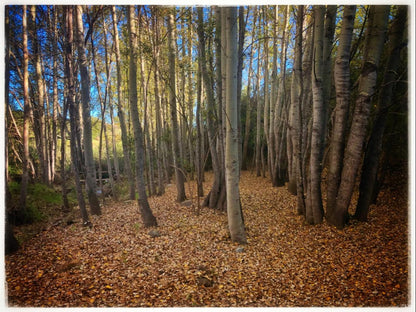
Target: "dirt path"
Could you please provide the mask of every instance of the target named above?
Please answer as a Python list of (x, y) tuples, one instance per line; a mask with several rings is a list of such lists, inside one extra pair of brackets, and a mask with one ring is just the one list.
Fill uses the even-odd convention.
[(197, 217), (191, 207), (185, 207), (175, 203), (175, 186), (169, 186), (164, 196), (150, 199), (150, 204), (158, 220), (160, 236), (152, 238), (142, 224), (136, 202), (111, 203), (103, 207), (103, 216), (91, 218), (95, 227), (88, 229), (78, 224), (51, 227), (26, 243), (20, 251), (6, 258), (6, 274), (10, 306), (53, 306), (58, 307), (101, 306), (402, 306), (408, 304), (408, 233), (407, 198), (397, 189), (384, 191), (377, 206), (370, 211), (370, 222), (351, 225), (342, 232), (325, 224), (314, 226), (305, 225), (302, 217), (296, 215), (295, 200), (284, 188), (273, 188), (267, 179), (259, 178), (243, 171), (241, 187), (242, 201), (249, 242), (243, 249), (228, 240), (226, 214), (204, 208)]

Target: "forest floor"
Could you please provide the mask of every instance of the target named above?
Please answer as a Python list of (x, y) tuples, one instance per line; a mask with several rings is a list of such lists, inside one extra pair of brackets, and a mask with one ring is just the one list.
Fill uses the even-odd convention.
[[(192, 207), (183, 206), (175, 202), (176, 188), (170, 185), (163, 196), (149, 198), (150, 204), (158, 221), (160, 237), (151, 237), (141, 221), (137, 202), (125, 201), (118, 203), (107, 201), (100, 217), (92, 216), (93, 229), (77, 224), (68, 225), (51, 223), (40, 233), (23, 244), (19, 251), (6, 257), (6, 270), (8, 306), (61, 307), (110, 307), (218, 306), (222, 307), (269, 306), (285, 307), (324, 306), (354, 307), (363, 306), (408, 306), (410, 297), (409, 272), (410, 251), (406, 178), (395, 177), (403, 183), (383, 189), (377, 205), (371, 207), (369, 222), (352, 224), (341, 231), (325, 223), (314, 226), (304, 224), (303, 217), (296, 215), (296, 198), (288, 193), (285, 187), (274, 188), (268, 180), (243, 171), (241, 183), (241, 196), (249, 244), (241, 247), (229, 241), (226, 213), (202, 207), (198, 216)], [(207, 174), (207, 181), (204, 185), (206, 193), (210, 186), (211, 176)]]

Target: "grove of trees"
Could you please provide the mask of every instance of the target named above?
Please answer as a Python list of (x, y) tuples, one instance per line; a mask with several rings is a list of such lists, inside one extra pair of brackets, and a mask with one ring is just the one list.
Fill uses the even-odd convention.
[[(68, 191), (75, 190), (84, 226), (92, 226), (89, 215), (101, 215), (101, 203), (109, 193), (116, 200), (127, 198), (137, 200), (141, 218), (146, 227), (158, 226), (147, 197), (163, 195), (167, 184), (175, 183), (178, 203), (193, 197), (185, 188), (185, 181), (196, 181), (203, 206), (227, 212), (231, 240), (246, 244), (244, 211), (239, 194), (240, 170), (250, 170), (268, 179), (274, 187), (286, 187), (297, 199), (297, 212), (310, 224), (328, 223), (342, 230), (352, 219), (367, 221), (371, 205), (375, 202), (387, 172), (407, 163), (408, 117), (408, 7), (396, 5), (299, 5), (220, 7), (116, 6), (10, 5), (5, 7), (5, 158), (7, 250), (13, 250), (12, 226), (32, 221), (27, 202), (29, 184), (40, 183), (58, 188), (62, 196), (62, 212), (69, 212)], [(203, 194), (204, 171), (212, 170), (214, 178), (209, 193)], [(14, 200), (7, 190), (11, 183), (18, 183), (21, 193)]]

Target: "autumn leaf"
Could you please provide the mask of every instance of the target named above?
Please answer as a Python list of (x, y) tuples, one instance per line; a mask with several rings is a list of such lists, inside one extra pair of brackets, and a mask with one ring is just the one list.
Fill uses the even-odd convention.
[[(285, 187), (272, 187), (267, 179), (243, 171), (240, 189), (249, 245), (244, 245), (244, 252), (239, 252), (227, 235), (228, 227), (226, 214), (207, 208), (202, 208), (198, 217), (190, 208), (176, 204), (176, 188), (168, 188), (163, 196), (149, 198), (149, 202), (158, 220), (162, 237), (151, 239), (141, 221), (136, 202), (107, 202), (100, 217), (94, 217), (92, 229), (87, 231), (80, 225), (73, 228), (64, 225), (52, 227), (33, 238), (14, 254), (6, 256), (6, 274), (8, 302), (11, 306), (34, 307), (85, 307), (89, 306), (108, 307), (122, 306), (131, 307), (213, 306), (217, 307), (308, 306), (402, 306), (408, 304), (409, 292), (407, 198), (398, 193), (394, 201), (391, 196), (392, 190), (386, 189), (370, 212), (370, 222), (350, 225), (345, 231), (340, 231), (324, 223), (318, 226), (306, 225), (294, 209), (297, 198), (289, 194)], [(212, 182), (212, 174), (207, 172), (205, 186), (207, 192)]]

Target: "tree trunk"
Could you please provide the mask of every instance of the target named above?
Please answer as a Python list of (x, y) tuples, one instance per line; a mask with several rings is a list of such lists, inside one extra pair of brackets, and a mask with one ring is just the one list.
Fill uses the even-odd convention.
[(242, 76), (244, 57), (244, 44), (246, 28), (246, 22), (244, 18), (244, 13), (245, 9), (243, 5), (240, 5), (238, 12), (238, 26), (239, 24), (238, 31), (238, 58), (237, 81), (237, 113), (239, 117), (238, 124), (238, 143), (239, 163), (240, 169), (242, 164), (242, 146), (241, 137), (242, 133), (241, 120), (240, 115), (241, 117), (241, 106), (242, 84)]
[(23, 124), (23, 152), (22, 175), (19, 204), (19, 209), (17, 213), (19, 217), (23, 218), (26, 212), (26, 204), (28, 187), (29, 179), (29, 156), (30, 158), (29, 149), (29, 121), (31, 112), (31, 108), (29, 102), (29, 79), (28, 64), (29, 58), (28, 47), (27, 14), (27, 6), (23, 4), (22, 27), (23, 59), (23, 93), (24, 101)]
[(124, 173), (127, 173), (129, 184), (129, 196), (130, 200), (134, 200), (136, 196), (135, 195), (135, 184), (134, 173), (131, 167), (130, 152), (128, 141), (128, 135), (122, 101), (122, 90), (121, 86), (122, 82), (121, 67), (121, 61), (119, 44), (118, 25), (115, 6), (112, 6), (113, 29), (114, 33), (114, 44), (116, 57), (117, 77), (117, 104), (118, 116), (120, 124), (122, 144), (123, 148), (124, 164)]
[(314, 55), (312, 71), (313, 110), (312, 136), (311, 145), (310, 168), (310, 173), (311, 183), (310, 188), (311, 192), (309, 193), (311, 206), (306, 206), (306, 221), (312, 224), (317, 224), (322, 222), (323, 215), (323, 211), (321, 191), (321, 179), (322, 163), (321, 165), (323, 146), (323, 142), (322, 137), (325, 136), (325, 124), (326, 108), (324, 105), (324, 96), (323, 92), (324, 78), (323, 74), (324, 66), (323, 61), (324, 19), (325, 6), (314, 6)]
[(84, 40), (84, 34), (82, 16), (83, 13), (82, 6), (76, 5), (76, 11), (77, 29), (76, 33), (77, 37), (77, 42), (79, 65), (81, 80), (81, 95), (83, 127), (83, 141), (86, 172), (86, 183), (87, 193), (89, 201), (91, 213), (95, 215), (101, 215), (101, 210), (96, 191), (96, 175), (92, 145), (92, 130), (90, 110), (90, 79), (86, 54)]
[(74, 101), (75, 97), (75, 86), (74, 63), (72, 45), (73, 47), (73, 16), (74, 14), (72, 5), (71, 6), (66, 7), (66, 37), (65, 70), (67, 93), (67, 103), (70, 115), (71, 142), (70, 146), (71, 154), (72, 168), (74, 175), (76, 192), (79, 206), (80, 208), (82, 219), (84, 225), (90, 225), (88, 213), (86, 209), (85, 202), (80, 179), (79, 166), (80, 168), (78, 152), (79, 145), (76, 143), (77, 139), (77, 133), (79, 130), (79, 111)]
[(52, 121), (52, 129), (51, 152), (51, 179), (52, 183), (55, 180), (57, 147), (57, 119), (59, 102), (58, 99), (58, 54), (57, 56), (58, 48), (58, 42), (57, 19), (57, 9), (58, 8), (54, 7), (52, 13), (53, 14), (51, 26), (53, 35), (52, 45), (53, 63), (53, 88)]
[(40, 172), (40, 177), (42, 182), (47, 184), (51, 181), (48, 181), (47, 149), (45, 134), (45, 114), (44, 99), (45, 101), (44, 92), (44, 83), (42, 75), (41, 54), (41, 49), (37, 34), (36, 11), (36, 6), (32, 5), (30, 9), (31, 15), (31, 20), (30, 29), (32, 44), (35, 72), (35, 76), (37, 91), (37, 97), (33, 104), (34, 124), (34, 130), (36, 137), (37, 146), (39, 158)]
[(197, 29), (199, 41), (199, 50), (202, 79), (204, 84), (207, 101), (207, 123), (208, 139), (214, 175), (214, 179), (212, 187), (209, 193), (204, 200), (203, 205), (212, 208), (218, 207), (222, 185), (220, 161), (215, 142), (215, 129), (217, 129), (215, 104), (213, 87), (210, 83), (211, 80), (208, 71), (207, 60), (205, 48), (206, 41), (203, 22), (203, 11), (202, 7), (197, 7), (198, 19), (198, 29)]
[(226, 113), (227, 117), (226, 128), (226, 149), (225, 153), (226, 173), (227, 203), (227, 211), (229, 228), (232, 240), (239, 243), (247, 243), (246, 238), (242, 213), (239, 189), (239, 169), (240, 167), (238, 154), (239, 154), (238, 116), (237, 101), (237, 78), (238, 66), (237, 43), (237, 7), (228, 7), (221, 10), (225, 10), (226, 18), (226, 38), (227, 43), (226, 56)]
[[(156, 142), (157, 164), (158, 188), (157, 195), (161, 195), (165, 193), (164, 182), (164, 174), (163, 165), (164, 161), (163, 145), (162, 120), (160, 112), (161, 110), (161, 101), (159, 93), (159, 69), (158, 65), (159, 53), (159, 20), (157, 16), (157, 12), (154, 12), (153, 17), (152, 15), (153, 21), (153, 29), (154, 36), (152, 36), (153, 42), (153, 58), (155, 70), (154, 71), (154, 92), (155, 96), (156, 126)], [(155, 8), (151, 8), (155, 10), (158, 8), (154, 7)]]
[[(262, 152), (261, 145), (262, 145), (261, 140), (261, 111), (262, 113), (261, 101), (259, 100), (261, 75), (260, 74), (260, 42), (258, 45), (258, 49), (257, 54), (258, 52), (257, 65), (257, 74), (256, 93), (257, 97), (256, 98), (256, 108), (257, 112), (256, 119), (256, 150), (255, 154), (256, 156), (255, 160), (256, 166), (256, 173), (257, 177), (261, 176), (261, 150)], [(260, 12), (258, 12), (258, 19), (259, 23), (258, 28), (259, 34), (261, 29), (261, 21)]]
[(136, 176), (138, 195), (139, 195), (138, 202), (143, 222), (146, 227), (157, 226), (157, 222), (148, 203), (144, 179), (144, 153), (142, 129), (141, 128), (138, 111), (137, 84), (137, 37), (135, 21), (135, 7), (129, 4), (128, 11), (129, 50), (129, 96), (131, 115), (134, 131), (136, 159)]
[(408, 9), (407, 6), (399, 6), (397, 14), (394, 19), (389, 37), (389, 56), (383, 79), (382, 88), (378, 99), (376, 119), (374, 123), (372, 133), (366, 149), (361, 177), (361, 181), (359, 189), (360, 191), (358, 202), (354, 217), (360, 221), (367, 221), (367, 218), (370, 206), (373, 201), (373, 196), (376, 185), (377, 175), (379, 163), (382, 152), (382, 146), (384, 130), (386, 126), (387, 118), (392, 99), (394, 89), (397, 79), (397, 73), (401, 60), (400, 55), (401, 51), (405, 46), (403, 43), (404, 30), (406, 26), (407, 14)]
[(335, 210), (335, 217), (329, 221), (339, 228), (343, 228), (348, 220), (348, 210), (353, 192), (359, 167), (361, 160), (364, 141), (366, 137), (366, 132), (370, 111), (371, 101), (375, 91), (377, 77), (378, 65), (383, 48), (390, 6), (370, 6), (370, 12), (369, 23), (366, 36), (367, 40), (364, 49), (364, 56), (358, 89), (358, 97), (356, 101), (352, 123), (345, 152), (344, 162), (344, 166), (342, 170), (340, 186), (337, 195)]
[(305, 214), (305, 210), (304, 187), (303, 182), (302, 159), (302, 139), (301, 126), (302, 122), (301, 115), (301, 104), (302, 72), (302, 43), (303, 21), (303, 13), (304, 7), (300, 4), (297, 11), (296, 30), (295, 57), (293, 67), (293, 74), (291, 90), (291, 98), (292, 106), (291, 110), (292, 116), (292, 124), (291, 135), (293, 151), (294, 171), (291, 175), (294, 175), (296, 180), (297, 208), (298, 214), (303, 215)]
[(170, 104), (170, 108), (172, 127), (172, 134), (173, 156), (174, 165), (175, 171), (177, 194), (177, 202), (181, 202), (186, 199), (184, 181), (185, 183), (185, 179), (184, 170), (182, 164), (182, 160), (180, 156), (179, 143), (178, 139), (179, 131), (177, 116), (176, 95), (176, 84), (175, 73), (176, 69), (175, 62), (175, 42), (176, 38), (175, 25), (175, 18), (173, 13), (175, 12), (175, 8), (172, 8), (167, 19), (168, 34), (169, 66), (169, 84)]
[(280, 69), (279, 86), (277, 92), (276, 98), (274, 119), (275, 153), (275, 163), (273, 167), (275, 171), (272, 182), (273, 186), (284, 186), (288, 172), (287, 170), (286, 139), (287, 119), (285, 119), (285, 108), (286, 72), (287, 50), (287, 44), (286, 39), (288, 31), (288, 7), (286, 4), (283, 9), (284, 19), (281, 40), (280, 63)]
[(263, 70), (264, 74), (263, 99), (264, 103), (263, 107), (264, 111), (263, 126), (264, 136), (266, 140), (267, 150), (268, 150), (267, 163), (268, 170), (270, 174), (270, 178), (272, 176), (271, 171), (272, 166), (271, 165), (270, 141), (269, 124), (269, 112), (270, 108), (269, 93), (269, 44), (268, 35), (269, 37), (268, 29), (267, 6), (263, 6), (263, 32), (265, 37), (264, 42), (263, 51), (264, 49), (264, 62), (263, 64), (264, 68)]
[(203, 154), (202, 136), (203, 134), (201, 130), (201, 114), (202, 92), (202, 84), (201, 61), (199, 57), (198, 60), (197, 85), (197, 92), (196, 121), (196, 137), (195, 160), (195, 164), (197, 176), (197, 189), (198, 197), (202, 197), (204, 195), (203, 186), (203, 172), (204, 168), (203, 164), (203, 158), (204, 152)]
[(256, 26), (255, 28), (256, 18), (254, 15), (253, 27), (252, 40), (250, 45), (251, 49), (249, 60), (248, 74), (247, 83), (247, 102), (246, 115), (245, 128), (243, 144), (242, 159), (242, 169), (247, 169), (247, 165), (248, 161), (247, 157), (249, 140), (250, 133), (252, 108), (251, 91), (252, 70), (253, 70), (252, 66), (253, 58), (253, 48)]
[(334, 118), (329, 156), (329, 161), (327, 181), (327, 193), (326, 216), (329, 223), (334, 223), (336, 198), (338, 189), (340, 183), (345, 141), (345, 136), (347, 128), (350, 96), (350, 73), (349, 58), (354, 27), (355, 14), (356, 10), (356, 5), (344, 6), (344, 11), (339, 45), (334, 67), (334, 76), (336, 92), (336, 106), (334, 110)]

